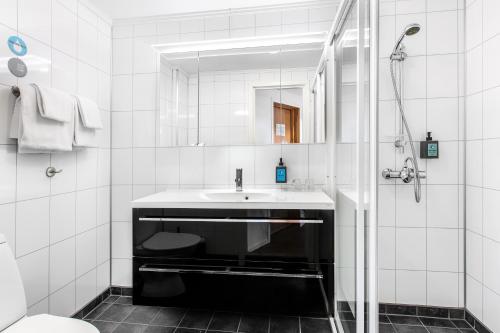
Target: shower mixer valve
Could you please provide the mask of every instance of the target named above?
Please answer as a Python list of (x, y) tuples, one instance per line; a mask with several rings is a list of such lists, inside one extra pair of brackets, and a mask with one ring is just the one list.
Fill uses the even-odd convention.
[[(397, 178), (401, 179), (405, 183), (410, 183), (416, 176), (415, 170), (413, 166), (413, 160), (409, 157), (405, 160), (403, 168), (399, 171), (397, 171), (387, 168), (382, 171), (382, 176), (386, 179), (392, 179)], [(419, 179), (423, 179), (426, 178), (426, 171), (419, 171), (418, 174)], [(412, 162), (412, 167), (408, 167), (408, 161)]]

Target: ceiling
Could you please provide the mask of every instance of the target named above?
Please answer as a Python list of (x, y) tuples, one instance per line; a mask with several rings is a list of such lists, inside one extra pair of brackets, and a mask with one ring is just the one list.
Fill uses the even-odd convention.
[(298, 2), (298, 0), (204, 0), (184, 0), (180, 1), (166, 0), (88, 0), (113, 19), (150, 16), (167, 15), (205, 11), (233, 9), (269, 5), (289, 4)]

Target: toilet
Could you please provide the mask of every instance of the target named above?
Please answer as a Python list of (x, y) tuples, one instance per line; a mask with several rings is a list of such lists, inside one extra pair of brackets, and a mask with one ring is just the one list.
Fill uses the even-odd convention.
[(0, 265), (1, 269), (0, 280), (0, 333), (7, 333), (99, 333), (99, 330), (91, 324), (81, 320), (45, 314), (36, 315), (28, 317), (24, 289), (20, 274), (14, 257), (5, 239), (4, 235), (0, 234)]

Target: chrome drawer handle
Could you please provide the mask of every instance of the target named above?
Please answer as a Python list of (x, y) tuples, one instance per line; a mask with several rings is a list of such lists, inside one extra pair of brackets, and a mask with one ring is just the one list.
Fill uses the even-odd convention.
[(224, 222), (247, 223), (272, 223), (295, 224), (320, 224), (324, 221), (320, 219), (250, 219), (228, 218), (175, 218), (153, 217), (140, 217), (138, 221), (145, 222)]
[(195, 273), (199, 274), (220, 275), (248, 276), (273, 277), (303, 278), (323, 279), (323, 275), (319, 273), (315, 274), (297, 273), (288, 273), (266, 272), (251, 272), (231, 271), (230, 269), (222, 270), (211, 270), (189, 269), (165, 268), (148, 267), (143, 265), (139, 269), (140, 272), (168, 273)]

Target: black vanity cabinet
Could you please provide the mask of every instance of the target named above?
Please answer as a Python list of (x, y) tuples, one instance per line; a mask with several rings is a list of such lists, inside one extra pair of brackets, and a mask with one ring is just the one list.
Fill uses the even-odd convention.
[(133, 304), (173, 306), (224, 310), (307, 315), (327, 315), (333, 305), (333, 260), (334, 256), (333, 235), (333, 210), (209, 209), (133, 208)]

